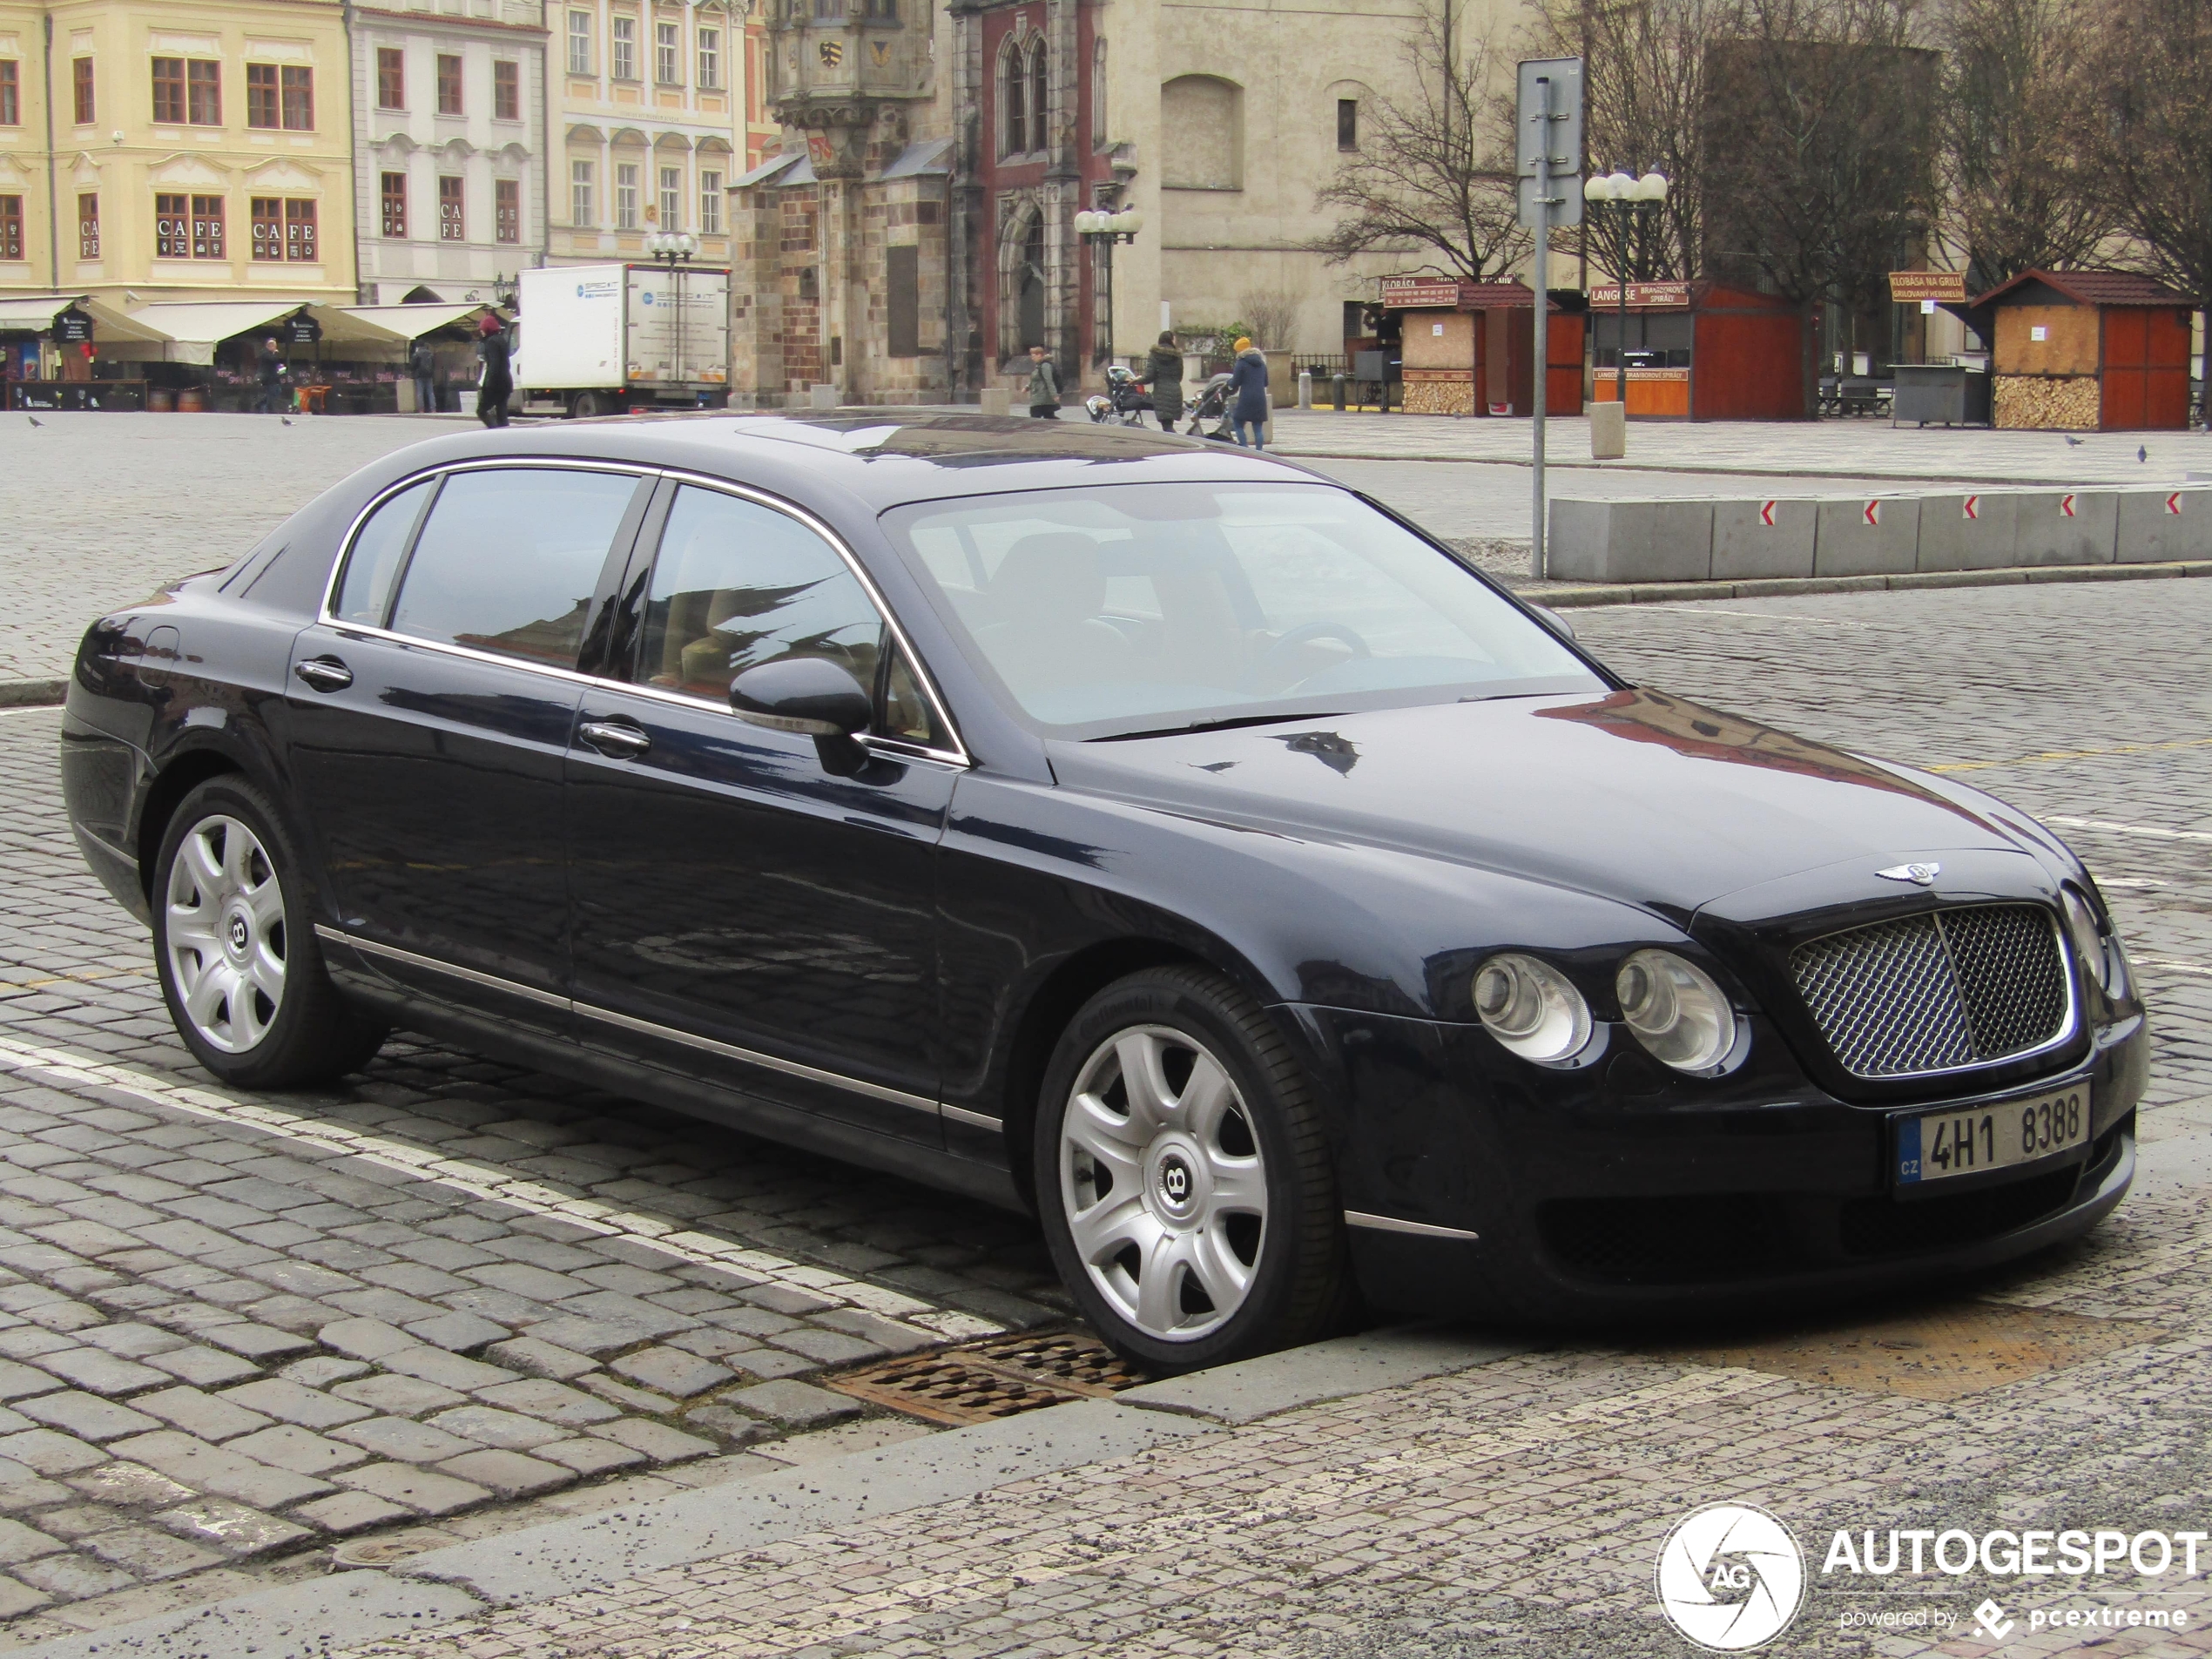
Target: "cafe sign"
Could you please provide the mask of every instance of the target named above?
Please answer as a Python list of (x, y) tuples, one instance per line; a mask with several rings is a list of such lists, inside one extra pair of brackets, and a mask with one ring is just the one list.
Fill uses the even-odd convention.
[(1966, 298), (1964, 272), (1925, 270), (1892, 272), (1888, 279), (1892, 302), (1901, 304), (1932, 303), (1964, 303)]
[(320, 327), (311, 316), (302, 313), (291, 317), (287, 325), (288, 343), (295, 345), (310, 345), (319, 342), (322, 336)]
[[(1628, 285), (1626, 304), (1631, 309), (1687, 308), (1690, 302), (1689, 282), (1632, 282)], [(1588, 290), (1588, 300), (1592, 308), (1617, 307), (1623, 302), (1621, 286), (1615, 283), (1598, 286)]]
[(51, 337), (56, 343), (66, 345), (89, 342), (93, 339), (94, 321), (91, 316), (71, 307), (57, 313), (53, 320)]

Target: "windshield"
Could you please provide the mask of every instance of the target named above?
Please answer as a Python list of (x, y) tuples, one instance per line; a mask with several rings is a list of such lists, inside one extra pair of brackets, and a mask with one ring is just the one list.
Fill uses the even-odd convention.
[(1605, 690), (1603, 682), (1550, 631), (1523, 614), (1453, 559), (1347, 492), (1326, 485), (1176, 483), (1029, 492), (908, 505), (884, 516), (979, 664), (997, 678), (1021, 711), (1054, 737), (1108, 738), (1211, 724), (1480, 698)]

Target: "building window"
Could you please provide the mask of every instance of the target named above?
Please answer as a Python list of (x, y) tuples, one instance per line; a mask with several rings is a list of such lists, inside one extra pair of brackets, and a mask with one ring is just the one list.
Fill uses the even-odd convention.
[(867, 17), (872, 20), (881, 21), (895, 21), (897, 17), (897, 0), (867, 0)]
[[(185, 59), (157, 57), (152, 60), (153, 118), (156, 125), (184, 125), (185, 113)], [(0, 66), (7, 71), (8, 79), (0, 84), (0, 124), (14, 125), (13, 64)], [(249, 90), (249, 111), (252, 95)]]
[(638, 211), (639, 167), (634, 164), (617, 164), (615, 170), (615, 227), (618, 230), (633, 230), (638, 227)]
[(704, 91), (720, 90), (722, 84), (720, 64), (720, 30), (714, 28), (700, 28), (698, 31), (698, 86)]
[(187, 112), (189, 125), (219, 126), (222, 125), (220, 90), (220, 64), (212, 60), (191, 60), (187, 64)]
[[(19, 65), (17, 59), (0, 59), (0, 126), (14, 127), (20, 125), (19, 89)], [(20, 197), (0, 199), (15, 201), (20, 209)]]
[(521, 238), (521, 213), (519, 181), (512, 179), (496, 179), (495, 183), (495, 240), (503, 244), (519, 244)]
[(1108, 43), (1104, 38), (1095, 40), (1093, 56), (1090, 120), (1091, 142), (1094, 149), (1104, 149), (1109, 145), (1108, 99)]
[[(247, 102), (246, 125), (250, 129), (276, 129), (281, 125), (281, 111), (277, 65), (249, 64), (246, 67)], [(157, 78), (157, 105), (159, 98), (158, 82)]]
[(462, 97), (462, 59), (459, 55), (438, 54), (435, 58), (437, 111), (440, 115), (458, 116), (464, 113)]
[(503, 121), (517, 121), (521, 119), (520, 101), (520, 64), (510, 60), (495, 60), (493, 66), (494, 118)]
[(656, 23), (655, 29), (656, 63), (656, 82), (663, 85), (681, 85), (679, 25), (673, 23)]
[(1031, 55), (1030, 149), (1041, 152), (1048, 148), (1050, 142), (1048, 122), (1049, 103), (1046, 47), (1040, 38)]
[(814, 0), (814, 13), (817, 20), (830, 20), (843, 19), (846, 10), (845, 0)]
[(612, 44), (611, 77), (618, 80), (636, 80), (637, 23), (635, 18), (617, 17), (612, 20)]
[(93, 59), (88, 57), (73, 59), (72, 75), (74, 122), (80, 126), (96, 122), (96, 108)]
[(20, 195), (0, 195), (0, 260), (20, 260), (24, 258), (24, 227), (23, 199)]
[(1009, 48), (1005, 56), (1001, 93), (1003, 126), (1002, 153), (1013, 156), (1027, 151), (1026, 71), (1024, 54), (1017, 48)]
[(289, 261), (318, 263), (317, 206), (314, 200), (287, 199), (285, 202), (286, 257)]
[(220, 196), (158, 193), (156, 197), (157, 258), (225, 260), (224, 199)]
[(98, 200), (97, 192), (80, 193), (78, 199), (79, 258), (84, 260), (98, 260), (101, 256)]
[(594, 165), (590, 161), (573, 160), (571, 164), (571, 184), (570, 220), (573, 226), (586, 227), (596, 224), (596, 212), (594, 199)]
[(1358, 135), (1358, 101), (1352, 98), (1337, 99), (1337, 147), (1341, 152), (1354, 152), (1359, 148)]
[(386, 172), (380, 174), (382, 234), (386, 239), (404, 239), (407, 236), (407, 180), (404, 172)]
[(574, 76), (590, 76), (593, 72), (593, 52), (594, 13), (572, 10), (568, 15), (568, 71)]
[(316, 203), (311, 199), (251, 198), (253, 257), (255, 260), (313, 263), (318, 260)]
[(405, 90), (405, 54), (401, 48), (378, 48), (376, 51), (377, 88), (377, 106), (382, 110), (402, 111), (406, 108)]
[(447, 175), (438, 179), (441, 240), (451, 242), (461, 242), (466, 239), (464, 211), (463, 180), (461, 177)]
[(680, 230), (682, 226), (682, 200), (683, 174), (680, 167), (665, 166), (659, 169), (658, 216), (661, 228), (671, 231)]
[(705, 234), (720, 234), (723, 228), (723, 174), (717, 170), (702, 170), (699, 175), (698, 230)]
[(281, 70), (282, 126), (285, 130), (307, 132), (314, 131), (313, 71), (308, 67), (286, 65)]
[(281, 262), (285, 256), (283, 229), (283, 204), (280, 199), (254, 197), (250, 199), (252, 233), (251, 258), (256, 261)]

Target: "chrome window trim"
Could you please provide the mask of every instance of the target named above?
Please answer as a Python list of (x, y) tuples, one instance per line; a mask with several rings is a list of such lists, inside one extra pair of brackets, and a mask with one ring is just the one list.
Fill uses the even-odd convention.
[[(2080, 966), (2060, 916), (2033, 897), (1981, 900), (1977, 904), (1939, 904), (1933, 911), (1908, 913), (1908, 916), (1939, 914), (1941, 910), (1977, 908), (1980, 905), (2033, 905), (2046, 908), (2046, 918), (2054, 933), (2067, 999), (2064, 1015), (2054, 1035), (2035, 1047), (1991, 1059), (1978, 1059), (1968, 1064), (1905, 1073), (1864, 1074), (1851, 1070), (1844, 1062), (1809, 1007), (1804, 1009), (1829, 1055), (1844, 1073), (1856, 1081), (1885, 1083), (1963, 1076), (2034, 1058), (2065, 1046), (2078, 1035), (2080, 1016), (2077, 975)], [(1786, 968), (1796, 950), (1874, 924), (1863, 923), (1835, 929), (1792, 944), (1784, 961)], [(1939, 922), (1935, 931), (1948, 961), (1950, 944)], [(1793, 968), (1790, 982), (1801, 1007), (1804, 1007), (1804, 995), (1797, 990)]]
[[(659, 688), (406, 634), (382, 627), (343, 620), (334, 614), (334, 604), (361, 529), (383, 503), (420, 482), (465, 472), (537, 467), (649, 478), (717, 490), (792, 517), (822, 538), (856, 578), (908, 663), (954, 747), (947, 749), (865, 733), (858, 739), (867, 748), (907, 759), (925, 759), (964, 769), (975, 765), (926, 664), (878, 586), (848, 545), (830, 526), (796, 504), (732, 481), (683, 469), (631, 463), (517, 456), (438, 464), (407, 476), (378, 493), (350, 523), (328, 579), (316, 621), (322, 625), (368, 637), (425, 649), (490, 664), (524, 670), (586, 687), (620, 691), (692, 710), (718, 713), (743, 725), (735, 713), (704, 699)], [(388, 596), (388, 607), (399, 595)]]
[(1475, 1231), (1347, 1210), (1342, 1213), (1345, 1222), (1351, 1226), (1413, 1236), (1478, 1242), (1480, 1236)]
[(574, 1015), (804, 1080), (819, 1082), (932, 1115), (952, 1115), (962, 1122), (999, 1130), (999, 1122), (899, 1089), (691, 1034), (544, 991), (469, 968), (360, 937), (318, 922), (314, 930), (320, 939), (552, 1007), (568, 1010)]

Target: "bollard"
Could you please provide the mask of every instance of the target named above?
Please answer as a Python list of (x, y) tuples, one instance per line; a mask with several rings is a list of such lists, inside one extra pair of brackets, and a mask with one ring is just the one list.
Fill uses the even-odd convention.
[(1310, 369), (1300, 369), (1298, 377), (1298, 398), (1297, 408), (1300, 410), (1310, 410), (1313, 408), (1312, 398), (1312, 377)]
[(1336, 411), (1343, 412), (1345, 408), (1345, 375), (1339, 371), (1332, 375), (1333, 406)]
[(1617, 401), (1594, 401), (1588, 406), (1589, 434), (1593, 460), (1618, 460), (1625, 457), (1626, 435), (1624, 406)]

